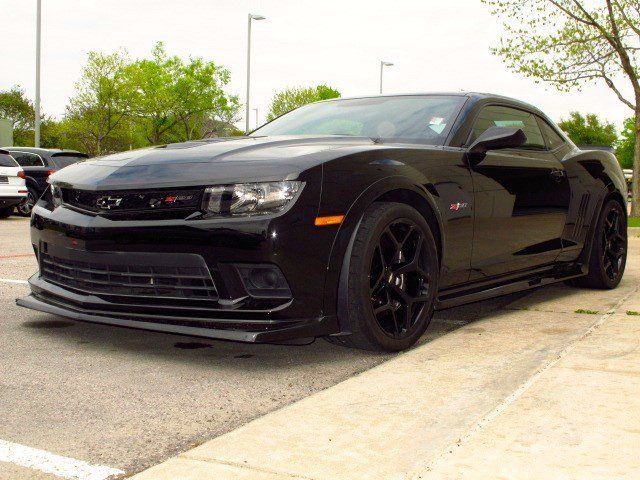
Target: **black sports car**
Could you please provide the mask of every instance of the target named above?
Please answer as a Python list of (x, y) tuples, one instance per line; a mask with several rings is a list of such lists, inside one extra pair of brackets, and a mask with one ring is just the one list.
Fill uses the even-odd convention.
[(41, 268), (30, 280), (32, 294), (18, 301), (19, 305), (80, 320), (212, 338), (257, 342), (283, 342), (322, 336), (340, 344), (367, 349), (399, 351), (412, 345), (424, 332), (435, 310), (560, 281), (593, 288), (615, 288), (624, 273), (627, 243), (624, 175), (612, 153), (578, 150), (540, 110), (521, 102), (496, 95), (455, 93), (372, 97), (328, 101), (304, 106), (270, 122), (246, 137), (192, 141), (107, 156), (68, 167), (50, 177), (51, 187), (37, 203), (31, 221), (32, 242)]

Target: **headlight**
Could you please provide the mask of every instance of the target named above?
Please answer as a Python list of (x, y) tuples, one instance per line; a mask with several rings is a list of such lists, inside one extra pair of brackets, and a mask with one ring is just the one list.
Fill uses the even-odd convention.
[(277, 213), (283, 210), (298, 194), (302, 189), (305, 183), (297, 181), (283, 181), (279, 182), (249, 183), (206, 187), (202, 208), (207, 213), (224, 216), (244, 216)]
[(62, 202), (62, 193), (61, 189), (57, 186), (55, 185), (51, 185), (50, 188), (52, 199), (52, 201), (55, 207), (61, 206)]

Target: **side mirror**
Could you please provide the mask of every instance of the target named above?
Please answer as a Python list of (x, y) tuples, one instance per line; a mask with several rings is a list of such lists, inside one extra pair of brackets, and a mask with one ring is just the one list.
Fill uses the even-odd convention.
[(527, 139), (523, 130), (519, 128), (507, 127), (499, 127), (495, 126), (487, 129), (475, 140), (468, 150), (470, 157), (476, 160), (476, 163), (482, 160), (489, 150), (493, 150), (511, 148), (516, 148), (523, 145)]

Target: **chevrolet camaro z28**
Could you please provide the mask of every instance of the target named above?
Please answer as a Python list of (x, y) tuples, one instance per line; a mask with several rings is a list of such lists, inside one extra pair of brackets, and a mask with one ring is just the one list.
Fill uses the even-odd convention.
[(40, 269), (30, 280), (31, 294), (17, 302), (24, 307), (85, 321), (210, 338), (255, 342), (285, 342), (322, 336), (338, 344), (366, 349), (396, 351), (410, 347), (424, 332), (435, 310), (561, 281), (580, 287), (608, 289), (619, 285), (626, 259), (626, 188), (623, 172), (611, 152), (579, 150), (544, 113), (530, 105), (494, 94), (459, 93), (385, 96), (332, 100), (304, 106), (280, 117), (244, 137), (207, 139), (114, 154), (68, 167), (50, 176), (50, 186), (32, 211), (31, 234)]

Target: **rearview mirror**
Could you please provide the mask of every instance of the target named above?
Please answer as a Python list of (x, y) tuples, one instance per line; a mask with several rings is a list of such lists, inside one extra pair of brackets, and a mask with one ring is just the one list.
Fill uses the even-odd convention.
[(523, 145), (527, 139), (525, 134), (522, 129), (510, 127), (501, 127), (493, 126), (484, 131), (472, 144), (468, 149), (468, 153), (477, 160), (481, 160), (489, 150), (512, 148), (516, 148)]

